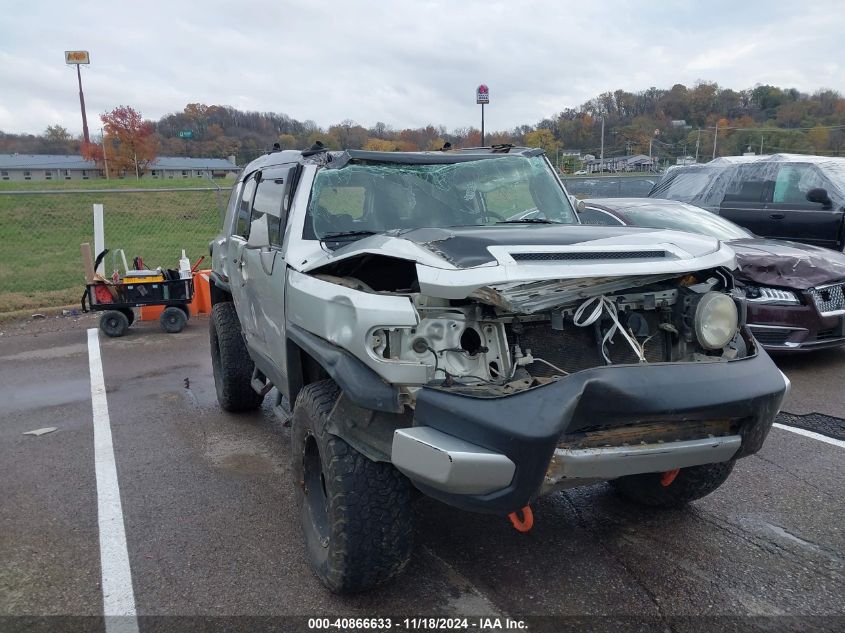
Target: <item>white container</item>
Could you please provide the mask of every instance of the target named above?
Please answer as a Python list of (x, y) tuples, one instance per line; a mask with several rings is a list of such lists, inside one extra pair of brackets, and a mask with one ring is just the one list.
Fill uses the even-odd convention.
[(190, 279), (192, 274), (190, 261), (187, 257), (184, 248), (182, 251), (182, 255), (179, 261), (179, 270), (180, 278), (185, 279)]

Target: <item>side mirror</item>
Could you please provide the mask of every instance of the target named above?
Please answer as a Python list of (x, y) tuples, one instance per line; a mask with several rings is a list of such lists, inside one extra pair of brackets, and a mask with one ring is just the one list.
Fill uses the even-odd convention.
[(585, 201), (583, 200), (578, 200), (577, 204), (576, 205), (576, 210), (578, 213), (582, 213), (586, 210), (587, 206)]
[(832, 207), (832, 202), (825, 188), (813, 188), (808, 191), (806, 195), (806, 199), (811, 202), (822, 204), (825, 209), (828, 209)]
[(255, 250), (270, 247), (268, 218), (266, 214), (263, 214), (251, 222), (250, 231), (246, 246), (246, 248)]

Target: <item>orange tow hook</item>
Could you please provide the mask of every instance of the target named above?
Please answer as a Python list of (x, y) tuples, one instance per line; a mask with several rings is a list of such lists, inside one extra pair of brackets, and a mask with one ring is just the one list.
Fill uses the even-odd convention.
[(669, 487), (673, 483), (681, 469), (677, 468), (672, 470), (666, 471), (661, 474), (660, 482), (663, 487)]
[[(534, 522), (533, 513), (530, 506), (526, 506), (519, 511), (510, 513), (508, 517), (515, 529), (520, 532), (525, 533), (531, 530)], [(519, 516), (521, 512), (522, 517)]]

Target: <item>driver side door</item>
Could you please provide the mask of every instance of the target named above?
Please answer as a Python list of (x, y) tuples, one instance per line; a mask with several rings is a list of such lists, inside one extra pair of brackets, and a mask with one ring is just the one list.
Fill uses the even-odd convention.
[(287, 266), (282, 244), (297, 168), (295, 164), (265, 169), (257, 177), (257, 186), (251, 210), (250, 221), (254, 228), (256, 223), (266, 223), (266, 244), (251, 243), (244, 251), (243, 258), (244, 264), (243, 269), (248, 277), (244, 287), (247, 300), (253, 309), (257, 332), (253, 342), (256, 363), (265, 375), (284, 393), (286, 382), (286, 348), (285, 293)]
[(227, 268), (229, 277), (229, 287), (235, 303), (243, 334), (248, 347), (254, 349), (259, 335), (255, 309), (246, 290), (249, 282), (249, 271), (245, 269), (245, 257), (247, 241), (249, 237), (252, 204), (257, 185), (256, 174), (252, 174), (244, 182), (240, 199), (235, 213), (234, 226), (228, 241), (227, 256), (229, 260)]

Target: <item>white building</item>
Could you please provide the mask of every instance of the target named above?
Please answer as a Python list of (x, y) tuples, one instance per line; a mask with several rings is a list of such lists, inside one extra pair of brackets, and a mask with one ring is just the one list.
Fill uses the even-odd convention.
[[(0, 181), (19, 181), (88, 180), (105, 178), (104, 170), (97, 167), (95, 163), (76, 155), (46, 155), (0, 154)], [(204, 178), (220, 178), (237, 175), (239, 169), (232, 156), (228, 159), (210, 158), (158, 157), (141, 177), (157, 179)], [(110, 178), (134, 178), (134, 173), (125, 173), (115, 174), (111, 171)]]

